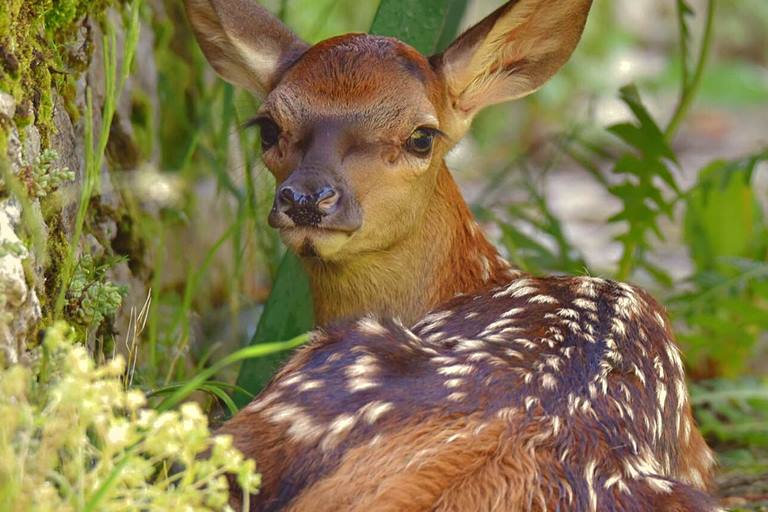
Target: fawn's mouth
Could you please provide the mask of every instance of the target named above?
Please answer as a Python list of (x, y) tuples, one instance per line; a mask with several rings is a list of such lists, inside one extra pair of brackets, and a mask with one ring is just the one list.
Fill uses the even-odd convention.
[(280, 233), (281, 238), (288, 248), (299, 256), (324, 259), (331, 259), (338, 254), (351, 237), (354, 232), (344, 230), (321, 227), (294, 226), (281, 228)]

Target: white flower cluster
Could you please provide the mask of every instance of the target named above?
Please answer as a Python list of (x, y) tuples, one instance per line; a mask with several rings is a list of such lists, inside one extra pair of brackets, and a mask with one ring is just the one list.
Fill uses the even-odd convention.
[(176, 411), (160, 412), (147, 408), (144, 394), (137, 390), (125, 390), (122, 381), (124, 362), (119, 357), (97, 367), (82, 346), (71, 343), (70, 327), (60, 322), (48, 330), (38, 366), (32, 369), (18, 365), (0, 371), (0, 488), (0, 510), (51, 511), (106, 511), (183, 510), (187, 511), (228, 510), (228, 475), (234, 476), (241, 487), (253, 494), (261, 482), (252, 460), (245, 460), (227, 436), (211, 437), (206, 418), (196, 403), (185, 403)]

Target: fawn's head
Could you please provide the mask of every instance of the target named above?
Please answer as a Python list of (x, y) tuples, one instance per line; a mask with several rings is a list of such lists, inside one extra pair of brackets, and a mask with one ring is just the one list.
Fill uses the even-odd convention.
[(205, 55), (218, 73), (233, 84), (252, 90), (264, 99), (255, 123), (261, 127), (264, 162), (276, 178), (277, 188), (269, 221), (290, 248), (301, 255), (337, 261), (361, 253), (384, 250), (406, 237), (423, 218), (437, 185), (437, 178), (445, 153), (465, 134), (474, 115), (485, 106), (522, 97), (539, 88), (569, 57), (581, 35), (591, 0), (518, 0), (508, 2), (457, 39), (445, 52), (428, 58), (396, 39), (362, 34), (337, 36), (310, 47), (253, 0), (187, 0), (188, 16)]

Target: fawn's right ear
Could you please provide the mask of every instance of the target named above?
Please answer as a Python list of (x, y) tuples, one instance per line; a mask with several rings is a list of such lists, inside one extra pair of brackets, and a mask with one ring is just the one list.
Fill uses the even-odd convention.
[(282, 72), (310, 46), (297, 36), (279, 20), (253, 0), (185, 0), (187, 14), (202, 51), (214, 69), (226, 80), (233, 84), (253, 91), (262, 96), (268, 94), (277, 83)]

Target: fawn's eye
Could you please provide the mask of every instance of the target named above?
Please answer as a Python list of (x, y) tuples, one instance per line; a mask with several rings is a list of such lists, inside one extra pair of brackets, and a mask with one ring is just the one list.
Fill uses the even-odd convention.
[(415, 129), (406, 142), (405, 146), (408, 151), (420, 157), (425, 157), (430, 154), (436, 134), (439, 133), (435, 128), (422, 127)]
[(262, 149), (263, 152), (269, 149), (277, 143), (280, 135), (280, 128), (273, 120), (267, 117), (253, 119), (252, 123), (259, 126)]

